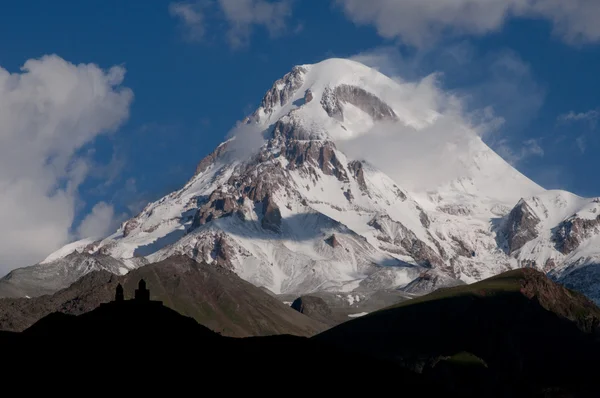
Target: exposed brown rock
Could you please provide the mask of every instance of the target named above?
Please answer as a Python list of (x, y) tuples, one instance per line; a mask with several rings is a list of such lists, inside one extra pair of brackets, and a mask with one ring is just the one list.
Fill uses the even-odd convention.
[(264, 229), (270, 230), (274, 232), (279, 232), (281, 228), (281, 224), (282, 218), (279, 207), (277, 205), (270, 196), (266, 196), (262, 203), (263, 209), (263, 218), (261, 224)]
[(393, 110), (379, 98), (363, 89), (355, 86), (342, 84), (334, 89), (329, 87), (325, 88), (321, 100), (321, 105), (330, 117), (343, 121), (344, 117), (341, 103), (350, 103), (363, 111), (372, 117), (374, 121), (391, 120), (396, 120), (397, 116)]
[(261, 105), (265, 113), (271, 113), (274, 107), (279, 106), (284, 106), (294, 95), (304, 82), (304, 74), (306, 73), (306, 69), (300, 66), (296, 66), (281, 79), (277, 80), (269, 91), (264, 95)]
[(508, 254), (510, 255), (522, 248), (526, 243), (538, 237), (537, 226), (540, 222), (540, 220), (533, 212), (527, 203), (523, 200), (521, 200), (508, 216), (504, 229), (504, 233), (507, 241), (508, 249)]
[(342, 110), (341, 105), (333, 90), (329, 87), (326, 87), (323, 92), (322, 97), (320, 102), (322, 107), (326, 111), (329, 116), (338, 120), (343, 121), (343, 114)]
[(575, 217), (561, 223), (556, 230), (553, 237), (557, 250), (564, 254), (569, 254), (579, 247), (582, 241), (595, 234), (600, 233), (600, 215), (595, 219), (583, 219)]
[(366, 181), (364, 175), (364, 170), (362, 162), (358, 161), (352, 161), (348, 163), (348, 165), (350, 171), (360, 187), (361, 191), (365, 192), (369, 189), (367, 189)]
[(336, 248), (340, 246), (340, 244), (335, 234), (334, 234), (325, 240), (327, 244), (329, 244), (332, 248)]
[(134, 230), (139, 226), (139, 222), (134, 218), (126, 222), (123, 228), (123, 236), (126, 237)]
[(207, 170), (210, 166), (226, 152), (229, 146), (229, 142), (227, 141), (218, 146), (213, 152), (200, 161), (196, 169), (195, 176)]
[(305, 103), (310, 103), (313, 99), (313, 94), (311, 90), (310, 89), (306, 91), (304, 99), (305, 101)]
[(220, 218), (230, 216), (238, 210), (239, 205), (234, 198), (220, 191), (216, 190), (209, 197), (206, 203), (201, 206), (196, 213), (191, 228), (194, 229), (211, 221)]
[(387, 215), (374, 217), (368, 224), (379, 231), (377, 238), (382, 241), (387, 242), (391, 242), (391, 244), (379, 246), (380, 248), (391, 253), (409, 255), (421, 266), (443, 268), (445, 264), (442, 258), (434, 250), (421, 240), (410, 230), (401, 223), (393, 220)]
[(339, 101), (349, 103), (359, 108), (372, 117), (375, 121), (388, 120), (396, 120), (397, 116), (393, 110), (379, 98), (363, 89), (355, 86), (343, 84), (335, 88), (335, 95)]

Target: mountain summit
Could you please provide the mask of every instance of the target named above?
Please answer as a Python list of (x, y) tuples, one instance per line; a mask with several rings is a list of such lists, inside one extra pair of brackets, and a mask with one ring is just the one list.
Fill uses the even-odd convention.
[[(415, 165), (386, 174), (367, 159), (351, 158), (341, 150), (349, 142), (363, 137), (381, 139), (376, 133), (383, 129), (400, 138), (405, 131), (427, 134), (426, 127), (439, 122), (441, 113), (406, 100), (414, 91), (414, 84), (397, 81), (359, 63), (341, 59), (330, 59), (314, 65), (296, 66), (266, 92), (259, 108), (238, 125), (231, 137), (200, 162), (192, 178), (184, 187), (147, 206), (140, 214), (122, 224), (118, 231), (102, 240), (76, 242), (49, 256), (43, 263), (16, 271), (0, 281), (0, 295), (35, 295), (66, 286), (90, 270), (103, 269), (122, 275), (145, 264), (157, 262), (178, 253), (231, 270), (247, 281), (277, 293), (303, 294), (316, 291), (353, 292), (398, 288), (422, 294), (440, 287), (475, 282), (511, 269), (532, 267), (549, 272), (600, 301), (597, 285), (583, 282), (600, 255), (591, 243), (600, 238), (600, 202), (559, 191), (547, 191), (514, 169), (472, 132), (457, 140), (435, 142), (445, 156), (437, 164), (427, 165), (421, 152), (401, 162)], [(43, 279), (44, 288), (37, 293), (31, 285)], [(76, 256), (85, 261), (86, 267), (72, 265)], [(439, 170), (434, 180), (426, 168)]]

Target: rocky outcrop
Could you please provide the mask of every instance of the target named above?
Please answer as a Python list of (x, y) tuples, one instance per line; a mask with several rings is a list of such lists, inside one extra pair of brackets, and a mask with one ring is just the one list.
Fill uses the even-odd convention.
[(361, 88), (354, 86), (344, 84), (336, 87), (335, 94), (339, 101), (349, 103), (366, 112), (374, 121), (391, 120), (396, 120), (397, 116), (391, 107), (383, 102), (381, 99)]
[(574, 217), (562, 222), (554, 231), (553, 239), (557, 250), (564, 254), (569, 254), (579, 247), (582, 241), (596, 234), (600, 233), (600, 215), (594, 219), (585, 219)]
[(220, 145), (210, 154), (201, 160), (197, 167), (194, 176), (202, 173), (205, 171), (219, 159), (225, 153), (226, 153), (229, 146), (230, 141), (226, 141)]
[(298, 121), (292, 118), (285, 118), (284, 120), (280, 120), (274, 125), (273, 132), (273, 141), (268, 143), (271, 145), (284, 145), (286, 141), (297, 140), (308, 140), (319, 137), (315, 136)]
[(390, 253), (410, 256), (416, 261), (418, 265), (429, 268), (438, 267), (440, 268), (444, 267), (444, 262), (440, 255), (425, 243), (418, 238), (415, 234), (401, 223), (393, 220), (388, 215), (381, 215), (374, 218), (367, 224), (379, 231), (376, 237), (382, 242), (379, 248)]
[(294, 170), (304, 168), (309, 175), (317, 175), (313, 172), (312, 168), (316, 166), (326, 175), (333, 175), (339, 180), (345, 182), (349, 181), (348, 176), (341, 162), (336, 155), (336, 150), (334, 144), (328, 141), (324, 142), (318, 141), (292, 141), (285, 147), (285, 156), (288, 161), (288, 170)]
[(224, 235), (220, 235), (216, 237), (212, 253), (212, 256), (215, 262), (219, 266), (224, 267), (229, 269), (233, 269), (232, 265), (231, 260), (233, 256), (233, 251), (231, 247), (228, 243)]
[(447, 205), (438, 207), (438, 210), (447, 214), (458, 216), (468, 216), (472, 214), (472, 210), (469, 206), (460, 204), (453, 204), (451, 205)]
[(278, 106), (283, 106), (288, 103), (290, 99), (294, 96), (297, 90), (301, 87), (304, 82), (304, 74), (307, 72), (306, 69), (300, 66), (296, 66), (287, 74), (283, 78), (276, 81), (273, 86), (265, 95), (261, 103), (261, 107), (266, 114), (271, 113), (274, 108)]
[(135, 218), (126, 222), (123, 227), (123, 237), (126, 237), (134, 230), (139, 226), (139, 224)]
[(343, 84), (332, 89), (328, 87), (324, 90), (321, 101), (322, 106), (329, 116), (338, 120), (343, 121), (344, 119), (342, 103), (348, 103), (353, 105), (360, 109), (371, 117), (374, 121), (381, 121), (396, 120), (397, 116), (391, 107), (376, 96), (359, 87)]
[(262, 208), (263, 216), (261, 224), (264, 229), (270, 230), (274, 232), (280, 232), (281, 228), (281, 224), (282, 218), (280, 210), (276, 203), (273, 200), (271, 196), (266, 196), (262, 203)]
[(303, 296), (298, 298), (292, 303), (291, 308), (321, 323), (330, 325), (335, 323), (333, 312), (327, 304), (322, 298), (313, 296)]
[(340, 246), (340, 244), (335, 234), (333, 234), (328, 238), (324, 241), (328, 244), (333, 248), (336, 248)]
[(429, 228), (431, 223), (428, 216), (427, 215), (423, 210), (419, 208), (419, 218), (422, 226), (427, 229), (428, 228)]
[(506, 241), (508, 254), (511, 255), (523, 247), (528, 242), (538, 237), (537, 227), (541, 220), (538, 217), (524, 200), (521, 200), (508, 216), (504, 226), (504, 234)]
[(312, 91), (310, 89), (305, 92), (304, 102), (306, 103), (310, 103), (313, 99), (314, 97)]
[(341, 105), (334, 91), (330, 87), (326, 87), (323, 92), (322, 97), (320, 103), (323, 108), (329, 116), (340, 121), (343, 121), (343, 113)]
[(363, 163), (359, 161), (352, 161), (348, 163), (348, 167), (352, 175), (357, 182), (361, 191), (366, 192), (368, 191), (364, 174), (364, 170)]
[(196, 212), (192, 224), (191, 229), (197, 228), (213, 220), (233, 215), (239, 208), (239, 205), (235, 198), (221, 191), (214, 191), (209, 197), (206, 203), (201, 206)]

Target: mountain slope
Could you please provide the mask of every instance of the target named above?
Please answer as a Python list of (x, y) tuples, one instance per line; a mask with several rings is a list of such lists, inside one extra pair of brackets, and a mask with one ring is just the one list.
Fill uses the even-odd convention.
[(121, 283), (124, 288), (126, 300), (131, 297), (140, 279), (144, 279), (147, 283), (153, 300), (163, 301), (164, 305), (173, 309), (186, 316), (192, 317), (201, 324), (224, 335), (240, 337), (279, 334), (289, 334), (309, 336), (327, 327), (293, 310), (278, 300), (223, 268), (199, 264), (187, 257), (176, 256), (157, 263), (142, 267), (120, 277), (106, 271), (90, 272), (66, 289), (61, 290), (50, 296), (45, 296), (29, 299), (0, 299), (0, 329), (11, 331), (22, 331), (48, 314), (59, 311), (66, 314), (77, 315), (89, 312), (101, 304), (113, 300), (117, 284)]
[[(597, 257), (593, 248), (600, 233), (595, 220), (589, 219), (595, 202), (563, 192), (546, 191), (508, 164), (470, 130), (459, 136), (433, 136), (443, 166), (424, 164), (418, 152), (402, 163), (410, 166), (391, 171), (394, 179), (366, 160), (349, 158), (340, 148), (356, 138), (377, 139), (376, 131), (383, 128), (401, 136), (407, 132), (429, 134), (428, 128), (444, 118), (440, 111), (409, 100), (418, 88), (412, 83), (396, 81), (355, 61), (332, 59), (316, 64), (296, 66), (266, 92), (259, 108), (236, 127), (235, 134), (199, 163), (194, 175), (183, 188), (147, 205), (141, 213), (124, 223), (115, 233), (96, 242), (75, 243), (50, 256), (49, 261), (59, 261), (73, 251), (83, 255), (103, 255), (113, 257), (124, 265), (116, 270), (121, 273), (178, 254), (234, 271), (243, 279), (278, 294), (368, 291), (403, 288), (424, 294), (440, 287), (475, 282), (518, 267), (531, 266), (566, 278), (577, 267), (593, 264)], [(585, 291), (600, 301), (595, 285)], [(65, 285), (64, 277), (56, 274), (55, 286)], [(575, 211), (585, 216), (572, 218)], [(115, 267), (103, 267), (113, 273)]]

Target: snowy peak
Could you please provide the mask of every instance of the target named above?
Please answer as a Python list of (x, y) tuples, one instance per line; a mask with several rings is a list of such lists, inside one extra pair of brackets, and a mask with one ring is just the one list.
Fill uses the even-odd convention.
[[(420, 161), (427, 154), (418, 151), (406, 153), (399, 168), (386, 170), (375, 168), (376, 160), (348, 156), (346, 144), (358, 139), (379, 140), (378, 130), (385, 128), (397, 142), (431, 134), (429, 127), (444, 122), (443, 115), (416, 102), (407, 101), (414, 93), (414, 84), (395, 80), (357, 62), (332, 58), (314, 65), (297, 65), (266, 92), (258, 109), (238, 125), (239, 131), (199, 162), (193, 176), (183, 188), (147, 205), (141, 213), (124, 223), (115, 233), (99, 241), (76, 242), (51, 255), (45, 263), (52, 264), (71, 253), (108, 256), (119, 261), (109, 266), (121, 273), (179, 253), (233, 271), (246, 280), (277, 293), (308, 293), (316, 291), (350, 292), (359, 290), (402, 289), (417, 291), (474, 282), (514, 268), (527, 266), (569, 274), (573, 269), (600, 259), (600, 231), (600, 203), (560, 191), (547, 191), (514, 169), (473, 133), (460, 137), (433, 136), (435, 164)], [(453, 167), (451, 178), (445, 178), (444, 169)], [(246, 142), (259, 143), (250, 150)]]

